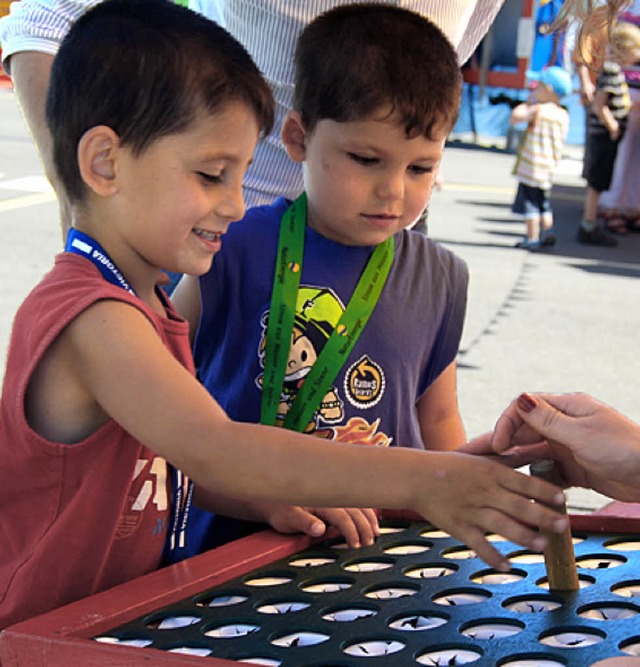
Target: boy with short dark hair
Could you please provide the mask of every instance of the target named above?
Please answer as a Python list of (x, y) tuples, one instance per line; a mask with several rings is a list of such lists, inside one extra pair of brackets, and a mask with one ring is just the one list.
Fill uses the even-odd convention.
[[(280, 198), (272, 205), (249, 210), (241, 224), (232, 226), (210, 272), (200, 278), (202, 310), (194, 351), (199, 378), (234, 419), (291, 426), (303, 393), (335, 340), (348, 338), (343, 330), (360, 334), (348, 341), (354, 347), (323, 374), (324, 382), (295, 428), (332, 440), (353, 440), (444, 450), (454, 449), (466, 440), (456, 398), (456, 357), (464, 320), (468, 275), (465, 263), (436, 242), (406, 229), (426, 207), (447, 135), (456, 121), (462, 83), (455, 50), (437, 27), (418, 14), (392, 6), (366, 3), (337, 7), (319, 16), (304, 29), (298, 41), (293, 111), (286, 116), (281, 137), (292, 159), (303, 164), (305, 195), (295, 203)], [(292, 299), (289, 328), (276, 335), (281, 327), (274, 275), (285, 275), (294, 255), (297, 302)], [(270, 354), (276, 345), (289, 355), (279, 373), (278, 386), (273, 386)], [(201, 296), (193, 280), (182, 285), (176, 298), (179, 307), (189, 295), (197, 303)], [(389, 265), (375, 271), (376, 281), (361, 277), (384, 260), (376, 256), (384, 252)], [(363, 306), (356, 290), (360, 280), (361, 289), (378, 295)], [(282, 236), (294, 224), (300, 241), (290, 241)], [(365, 315), (349, 315), (356, 302)]]
[(303, 30), (297, 45), (294, 107), (284, 121), (282, 138), (291, 158), (303, 165), (306, 194), (294, 202), (279, 198), (272, 205), (251, 209), (239, 225), (232, 225), (210, 271), (198, 281), (187, 278), (178, 289), (176, 304), (198, 328), (194, 352), (199, 378), (232, 418), (304, 431), (326, 440), (450, 451), (466, 441), (456, 397), (456, 359), (466, 307), (467, 271), (463, 261), (434, 241), (407, 229), (425, 209), (446, 139), (457, 117), (462, 81), (454, 49), (436, 26), (413, 12), (382, 4), (361, 3), (335, 8), (321, 15)]
[[(186, 324), (156, 286), (162, 268), (195, 275), (207, 272), (230, 222), (243, 216), (242, 179), (260, 134), (269, 130), (273, 108), (269, 89), (245, 50), (219, 26), (166, 0), (106, 0), (79, 20), (60, 49), (53, 68), (47, 114), (54, 141), (57, 166), (72, 201), (74, 227), (66, 249), (17, 313), (9, 349), (1, 404), (0, 439), (0, 628), (156, 569), (161, 563), (164, 546), (178, 547), (192, 499), (215, 511), (221, 501), (241, 516), (254, 515), (281, 527), (300, 528), (300, 514), (283, 503), (411, 508), (465, 541), (493, 565), (505, 568), (509, 563), (488, 544), (483, 533), (497, 530), (528, 547), (543, 548), (545, 541), (534, 528), (564, 528), (562, 516), (544, 505), (561, 503), (560, 490), (485, 460), (450, 454), (328, 445), (282, 429), (231, 421), (194, 377)], [(376, 531), (370, 514), (355, 517), (362, 540), (369, 542)]]

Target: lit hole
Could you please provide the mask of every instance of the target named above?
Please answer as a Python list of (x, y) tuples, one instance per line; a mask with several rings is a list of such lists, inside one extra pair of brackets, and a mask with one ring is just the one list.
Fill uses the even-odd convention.
[(415, 659), (419, 664), (433, 666), (453, 666), (466, 664), (475, 662), (481, 658), (482, 654), (476, 651), (465, 648), (453, 647), (455, 648), (448, 648), (436, 649), (420, 655)]
[(94, 640), (101, 643), (123, 645), (123, 646), (138, 647), (143, 648), (152, 644), (153, 640), (138, 638), (122, 639), (117, 637), (105, 636), (94, 637)]
[(204, 634), (208, 636), (222, 639), (244, 637), (260, 630), (259, 626), (248, 624), (236, 623), (238, 624), (232, 624), (221, 626), (208, 630)]
[(427, 543), (419, 543), (398, 543), (385, 548), (384, 553), (395, 555), (410, 555), (422, 553), (430, 550), (432, 545)]
[(438, 578), (448, 576), (456, 572), (455, 568), (443, 565), (429, 565), (425, 566), (418, 566), (407, 568), (404, 572), (405, 576), (412, 578), (425, 579)]
[(345, 565), (344, 564), (344, 569), (350, 572), (364, 573), (368, 572), (383, 571), (392, 568), (394, 563), (392, 561), (374, 560), (367, 561), (362, 560), (358, 561), (354, 561)]
[(268, 587), (282, 585), (288, 583), (292, 581), (292, 577), (286, 576), (266, 576), (247, 580), (245, 585), (256, 587)]
[(389, 624), (389, 627), (396, 630), (405, 631), (417, 631), (428, 630), (439, 627), (447, 623), (448, 619), (443, 617), (436, 616), (414, 615), (409, 615), (398, 618)]
[(433, 602), (440, 605), (449, 606), (464, 606), (476, 604), (486, 601), (492, 595), (485, 591), (459, 590), (453, 590), (445, 592), (438, 596), (433, 598)]
[(621, 605), (609, 604), (604, 604), (597, 606), (592, 606), (578, 611), (578, 615), (583, 618), (600, 621), (620, 620), (636, 616), (640, 613), (638, 609)]
[(360, 657), (377, 657), (389, 655), (396, 653), (404, 648), (404, 644), (400, 642), (392, 640), (373, 640), (369, 641), (359, 642), (348, 646), (343, 650), (348, 655)]
[(351, 622), (375, 616), (378, 613), (374, 610), (365, 608), (353, 608), (341, 609), (327, 612), (322, 616), (323, 620), (334, 622)]
[(530, 598), (518, 598), (506, 601), (503, 605), (506, 609), (516, 612), (525, 613), (543, 613), (557, 609), (562, 606), (562, 602), (556, 599), (539, 596), (533, 596)]
[(525, 573), (519, 570), (512, 570), (508, 572), (501, 572), (494, 570), (484, 570), (486, 571), (479, 572), (471, 576), (471, 581), (482, 584), (493, 585), (497, 585), (508, 584), (520, 581), (526, 577)]
[(462, 629), (461, 633), (465, 636), (475, 640), (491, 640), (514, 636), (523, 630), (523, 625), (505, 621), (486, 621), (472, 624)]
[(321, 633), (311, 632), (294, 632), (274, 639), (271, 643), (274, 645), (286, 648), (291, 648), (311, 646), (321, 643), (329, 639), (329, 636)]
[(310, 605), (309, 603), (299, 602), (290, 602), (284, 601), (282, 602), (277, 602), (269, 604), (264, 604), (256, 608), (259, 613), (276, 615), (293, 613), (307, 609)]
[(301, 557), (293, 560), (289, 562), (290, 566), (301, 568), (306, 568), (317, 567), (333, 563), (336, 559), (333, 557), (325, 557), (320, 556), (316, 557)]
[(211, 655), (212, 651), (210, 649), (201, 647), (191, 647), (186, 646), (182, 647), (176, 647), (171, 649), (167, 652), (188, 655), (193, 655), (197, 656), (204, 657)]
[(540, 639), (541, 643), (551, 647), (572, 649), (595, 645), (603, 641), (602, 636), (586, 629), (577, 629), (575, 630), (568, 630), (546, 635)]

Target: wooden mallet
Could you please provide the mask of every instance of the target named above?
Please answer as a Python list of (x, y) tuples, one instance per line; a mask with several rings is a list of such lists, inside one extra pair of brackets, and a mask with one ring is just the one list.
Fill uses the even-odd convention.
[[(548, 540), (548, 545), (544, 552), (544, 557), (549, 587), (551, 591), (573, 591), (579, 589), (579, 580), (576, 567), (575, 557), (570, 526), (567, 526), (566, 530), (561, 533), (554, 533), (547, 531), (543, 531)], [(531, 474), (558, 486), (562, 486), (561, 475), (553, 460), (541, 460), (530, 464), (530, 470)], [(566, 503), (562, 510), (566, 515)]]

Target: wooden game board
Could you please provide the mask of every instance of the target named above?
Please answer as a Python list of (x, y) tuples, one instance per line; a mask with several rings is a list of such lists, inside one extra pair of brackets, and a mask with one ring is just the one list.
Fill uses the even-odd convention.
[[(580, 579), (585, 587), (574, 593), (549, 592), (544, 587), (545, 571), (542, 559), (509, 542), (496, 540), (495, 547), (510, 556), (514, 569), (507, 576), (491, 570), (461, 543), (412, 517), (389, 515), (383, 521), (384, 533), (373, 547), (347, 550), (339, 538), (314, 543), (305, 537), (284, 537), (265, 531), (8, 629), (0, 637), (1, 666), (123, 665), (228, 666), (244, 661), (286, 667), (340, 667), (388, 665), (460, 665), (524, 667), (586, 666), (608, 657), (640, 654), (640, 519), (615, 516), (573, 516), (572, 523)], [(143, 648), (104, 642), (133, 640), (149, 644)]]

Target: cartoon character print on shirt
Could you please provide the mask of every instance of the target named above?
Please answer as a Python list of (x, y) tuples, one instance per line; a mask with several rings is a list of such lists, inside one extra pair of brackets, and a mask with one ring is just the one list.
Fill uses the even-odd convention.
[[(337, 295), (330, 289), (306, 286), (299, 288), (287, 367), (275, 424), (282, 427), (295, 398), (321, 352), (336, 327), (345, 309)], [(380, 419), (370, 423), (362, 417), (351, 417), (345, 424), (341, 424), (345, 417), (344, 404), (336, 387), (332, 385), (323, 398), (320, 405), (303, 431), (316, 436), (345, 442), (388, 446), (392, 439), (377, 431)], [(368, 370), (375, 368), (378, 380), (373, 382), (376, 390), (371, 394), (371, 383), (364, 402), (355, 403), (345, 380), (345, 388), (352, 404), (362, 409), (378, 402), (384, 390), (383, 374), (379, 366), (364, 356), (349, 372), (348, 377), (356, 377), (364, 367)], [(269, 311), (261, 317), (262, 331), (258, 354), (260, 365), (263, 369), (266, 344), (266, 333)], [(257, 387), (262, 387), (264, 373), (256, 378)]]

